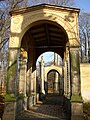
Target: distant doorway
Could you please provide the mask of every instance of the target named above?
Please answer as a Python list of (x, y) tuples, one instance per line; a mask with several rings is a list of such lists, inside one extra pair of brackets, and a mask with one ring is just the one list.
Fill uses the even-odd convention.
[(60, 74), (56, 71), (54, 70), (50, 71), (49, 72), (47, 75), (48, 89), (48, 94), (51, 94), (56, 95), (54, 94), (62, 95), (63, 93), (63, 88), (62, 84), (63, 86)]

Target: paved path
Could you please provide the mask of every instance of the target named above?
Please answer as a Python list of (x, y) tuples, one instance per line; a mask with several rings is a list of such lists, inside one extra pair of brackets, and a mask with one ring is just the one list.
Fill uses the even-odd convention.
[(67, 120), (67, 116), (65, 111), (62, 106), (62, 98), (59, 96), (48, 96), (45, 102), (44, 103), (40, 103), (32, 107), (29, 111), (25, 111), (24, 113), (19, 116), (18, 117), (16, 120)]

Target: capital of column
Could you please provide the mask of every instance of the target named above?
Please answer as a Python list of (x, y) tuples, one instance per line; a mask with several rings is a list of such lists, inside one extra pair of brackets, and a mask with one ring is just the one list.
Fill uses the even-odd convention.
[(69, 51), (79, 51), (79, 47), (81, 46), (70, 46), (69, 49)]

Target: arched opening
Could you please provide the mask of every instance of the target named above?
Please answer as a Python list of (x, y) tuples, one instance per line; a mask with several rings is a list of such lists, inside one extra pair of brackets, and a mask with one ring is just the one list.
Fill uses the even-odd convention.
[(50, 70), (47, 75), (48, 91), (48, 94), (52, 94), (55, 95), (55, 94), (59, 95), (63, 95), (63, 89), (61, 77), (60, 73), (57, 72), (59, 71), (54, 70)]
[(22, 39), (21, 46), (24, 48), (28, 48), (28, 53), (29, 51), (28, 56), (30, 52), (31, 49), (31, 53), (33, 49), (33, 54), (35, 51), (35, 59), (36, 61), (38, 57), (43, 53), (49, 51), (55, 52), (59, 54), (63, 59), (64, 57), (64, 53), (66, 50), (66, 46), (69, 45), (68, 41), (68, 37), (66, 32), (63, 27), (62, 27), (58, 24), (55, 22), (54, 22), (47, 20), (40, 20), (42, 21), (38, 21), (34, 23), (33, 22), (33, 26), (31, 25), (32, 27), (28, 29), (26, 33), (25, 33), (23, 38)]
[[(41, 80), (43, 79), (44, 88), (43, 89), (46, 95), (47, 95), (48, 92), (50, 95), (50, 89), (47, 88), (50, 88), (49, 82), (50, 83), (51, 81), (52, 86), (51, 84), (51, 87), (53, 86), (52, 90), (53, 89), (52, 92), (55, 93), (56, 91), (54, 91), (53, 87), (54, 88), (55, 85), (57, 88), (57, 92), (59, 94), (60, 96), (60, 89), (59, 91), (60, 85), (59, 87), (60, 83), (61, 75), (59, 74), (62, 74), (62, 69), (61, 71), (62, 67), (62, 60), (60, 56), (56, 53), (49, 51), (50, 52), (46, 52), (42, 54), (41, 54), (37, 60), (36, 67), (37, 68), (36, 71), (36, 77), (37, 75), (36, 80), (36, 85), (37, 93), (41, 94), (39, 93), (41, 92), (40, 89), (42, 83), (41, 83), (42, 81)], [(50, 72), (52, 72), (50, 76), (49, 78), (50, 81), (48, 81), (48, 76)], [(42, 56), (43, 58), (43, 63), (42, 60)], [(56, 69), (54, 68), (55, 66), (56, 68)], [(52, 76), (54, 77), (50, 78)]]
[[(21, 42), (21, 53), (22, 55), (19, 56), (23, 56), (24, 61), (26, 61), (26, 65), (24, 66), (26, 66), (24, 70), (25, 71), (20, 73), (22, 74), (23, 73), (24, 78), (23, 78), (24, 80), (23, 81), (27, 80), (26, 81), (26, 87), (25, 89), (23, 88), (25, 92), (27, 88), (27, 93), (25, 94), (31, 94), (35, 92), (36, 92), (36, 61), (37, 59), (42, 53), (50, 51), (55, 52), (61, 56), (62, 60), (64, 60), (65, 56), (66, 48), (69, 46), (67, 46), (69, 43), (67, 34), (63, 27), (55, 22), (54, 22), (47, 20), (41, 20), (36, 22), (31, 25), (32, 27), (28, 29), (26, 33), (24, 35)], [(27, 84), (31, 84), (31, 86), (27, 86)], [(33, 79), (31, 83), (30, 79)], [(28, 75), (26, 75), (27, 73)], [(26, 77), (28, 76), (28, 78)]]

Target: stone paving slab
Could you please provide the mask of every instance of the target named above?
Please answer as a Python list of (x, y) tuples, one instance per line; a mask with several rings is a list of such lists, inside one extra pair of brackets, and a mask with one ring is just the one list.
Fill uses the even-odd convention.
[(26, 111), (20, 115), (18, 117), (16, 120), (67, 120), (67, 117), (65, 111), (61, 105), (61, 100), (58, 96), (58, 98), (54, 97), (48, 97), (50, 98), (46, 98), (48, 99), (43, 103), (36, 104), (35, 106), (31, 107), (31, 109), (27, 111)]

